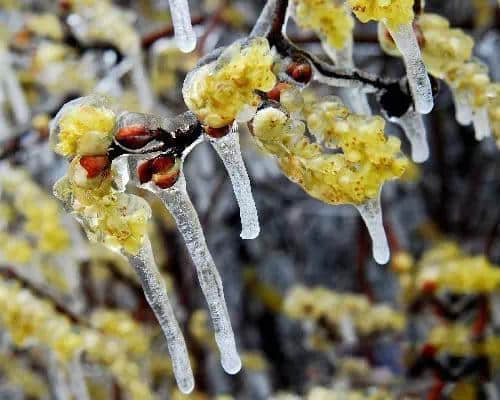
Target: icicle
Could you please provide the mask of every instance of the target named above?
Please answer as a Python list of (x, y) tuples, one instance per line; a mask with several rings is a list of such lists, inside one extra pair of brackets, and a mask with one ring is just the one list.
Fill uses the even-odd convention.
[(475, 138), (479, 141), (491, 136), (491, 130), (488, 112), (488, 107), (482, 107), (474, 111), (472, 118), (473, 123), (475, 132)]
[(17, 77), (10, 65), (10, 57), (6, 51), (0, 55), (0, 75), (6, 90), (6, 95), (9, 100), (17, 122), (20, 124), (24, 124), (28, 123), (30, 116), (30, 111), (23, 92), (21, 88)]
[(381, 203), (379, 194), (376, 198), (368, 200), (366, 203), (356, 206), (368, 230), (372, 240), (372, 245), (373, 257), (378, 264), (386, 264), (389, 260), (390, 256), (390, 252), (383, 224)]
[(197, 269), (199, 281), (207, 302), (214, 328), (216, 342), (221, 354), (221, 362), (225, 371), (230, 374), (236, 374), (241, 368), (241, 361), (237, 352), (235, 341), (223, 292), (222, 282), (206, 243), (200, 222), (186, 190), (186, 183), (182, 171), (177, 181), (171, 188), (158, 191), (157, 194), (162, 200), (176, 221), (179, 230), (183, 236), (188, 250)]
[(51, 384), (51, 388), (53, 392), (53, 398), (56, 400), (70, 400), (71, 396), (69, 388), (66, 379), (65, 372), (62, 365), (57, 358), (55, 354), (52, 350), (47, 350), (48, 377)]
[(429, 148), (426, 137), (426, 131), (422, 116), (414, 111), (410, 109), (400, 118), (391, 118), (390, 121), (400, 125), (403, 129), (406, 136), (411, 144), (412, 156), (412, 160), (417, 163), (425, 162), (429, 156)]
[(196, 36), (192, 27), (189, 6), (187, 0), (169, 0), (170, 10), (175, 34), (175, 38), (177, 45), (182, 52), (188, 53), (194, 50), (196, 46)]
[(470, 106), (466, 95), (460, 94), (453, 90), (453, 97), (455, 108), (455, 115), (456, 119), (459, 124), (464, 126), (468, 125), (472, 122), (473, 116), (473, 111), (471, 106)]
[(2, 85), (0, 83), (0, 140), (4, 139), (10, 136), (11, 135), (11, 131), (7, 118), (4, 107), (5, 101), (5, 97), (3, 91)]
[(246, 239), (254, 239), (259, 235), (260, 229), (257, 212), (251, 189), (250, 181), (242, 157), (240, 147), (238, 131), (238, 124), (234, 123), (230, 133), (223, 137), (218, 139), (210, 138), (209, 140), (211, 144), (215, 149), (222, 160), (229, 174), (233, 188), (240, 210), (240, 216), (242, 227), (241, 238)]
[(148, 111), (152, 110), (155, 102), (153, 94), (149, 82), (140, 53), (133, 56), (132, 79), (133, 83), (137, 90), (139, 101), (144, 110)]
[(86, 384), (81, 364), (81, 354), (79, 354), (73, 358), (70, 363), (69, 374), (69, 378), (72, 391), (73, 395), (76, 400), (89, 400), (90, 398), (88, 393)]
[(190, 393), (194, 387), (194, 380), (186, 345), (178, 324), (173, 310), (169, 301), (165, 284), (159, 272), (154, 259), (150, 241), (146, 238), (142, 248), (136, 256), (124, 253), (135, 270), (140, 281), (147, 300), (155, 314), (162, 329), (165, 335), (174, 370), (174, 374), (179, 388), (183, 393)]
[(434, 104), (431, 86), (424, 62), (423, 62), (419, 46), (411, 23), (401, 25), (397, 31), (388, 28), (397, 46), (403, 57), (406, 67), (408, 80), (415, 105), (416, 111), (422, 114), (428, 114), (432, 109)]

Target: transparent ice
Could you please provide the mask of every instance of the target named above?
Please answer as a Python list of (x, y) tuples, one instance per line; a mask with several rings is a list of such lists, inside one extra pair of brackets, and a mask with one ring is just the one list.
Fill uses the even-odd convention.
[(234, 123), (230, 133), (223, 137), (218, 139), (210, 138), (209, 140), (211, 144), (215, 149), (222, 160), (230, 177), (233, 188), (240, 210), (240, 216), (242, 227), (241, 238), (246, 239), (254, 239), (259, 235), (260, 229), (256, 207), (252, 194), (250, 181), (242, 157), (240, 147), (238, 129), (238, 124)]
[(406, 136), (411, 143), (412, 159), (414, 162), (419, 163), (425, 162), (429, 156), (429, 147), (427, 142), (425, 125), (421, 114), (417, 113), (410, 108), (401, 118), (390, 118), (391, 121), (401, 126)]
[(194, 50), (196, 46), (196, 36), (192, 27), (189, 6), (187, 0), (169, 0), (172, 21), (174, 28), (176, 42), (179, 48), (183, 52), (188, 53)]
[(399, 50), (403, 57), (406, 67), (409, 85), (411, 90), (417, 113), (426, 114), (432, 110), (434, 104), (431, 86), (424, 62), (423, 62), (420, 50), (413, 28), (412, 23), (401, 25), (398, 30), (393, 30), (388, 28)]
[(153, 254), (150, 241), (146, 238), (141, 249), (137, 255), (131, 255), (124, 252), (125, 255), (134, 269), (140, 281), (147, 300), (155, 314), (165, 335), (174, 370), (174, 374), (179, 388), (183, 393), (190, 393), (194, 387), (194, 379), (184, 338), (178, 324), (167, 294), (166, 286), (156, 265)]
[(389, 260), (390, 256), (390, 252), (388, 243), (383, 224), (380, 194), (376, 197), (369, 200), (363, 204), (356, 206), (368, 230), (372, 240), (372, 250), (375, 261), (379, 264), (386, 264)]
[(214, 328), (216, 342), (220, 351), (222, 365), (225, 371), (230, 374), (236, 374), (241, 368), (241, 361), (236, 348), (235, 340), (224, 296), (222, 282), (206, 243), (202, 228), (196, 212), (187, 193), (185, 179), (182, 172), (177, 181), (171, 188), (164, 190), (157, 190), (156, 192), (174, 218), (178, 228), (184, 238), (187, 248), (196, 267), (201, 287), (207, 301)]

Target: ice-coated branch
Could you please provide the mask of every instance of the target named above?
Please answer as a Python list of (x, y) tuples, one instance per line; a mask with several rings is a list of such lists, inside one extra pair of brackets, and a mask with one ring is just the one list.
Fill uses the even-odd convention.
[(389, 246), (383, 224), (382, 212), (380, 194), (376, 198), (368, 200), (366, 203), (356, 206), (369, 232), (372, 242), (373, 257), (378, 264), (385, 264), (389, 261), (390, 255)]
[(150, 241), (146, 239), (141, 249), (137, 255), (124, 254), (136, 272), (144, 291), (145, 296), (153, 311), (165, 335), (174, 370), (174, 374), (179, 388), (183, 393), (188, 393), (192, 391), (194, 387), (194, 379), (184, 338), (178, 324), (167, 294), (165, 284), (156, 265), (153, 254)]
[(176, 221), (177, 226), (183, 237), (197, 271), (201, 287), (207, 302), (214, 328), (216, 342), (220, 351), (222, 365), (225, 371), (231, 374), (236, 374), (241, 368), (241, 361), (236, 348), (235, 340), (224, 296), (222, 282), (206, 243), (202, 228), (197, 214), (191, 202), (187, 192), (185, 179), (181, 171), (179, 178), (173, 186), (165, 190), (158, 190), (157, 193)]
[(416, 111), (422, 114), (426, 114), (430, 112), (434, 105), (432, 89), (429, 77), (421, 55), (420, 49), (411, 23), (407, 24), (403, 24), (396, 30), (388, 28), (405, 62), (409, 85), (412, 93)]
[(10, 64), (10, 58), (7, 51), (0, 51), (0, 80), (5, 88), (5, 97), (9, 100), (16, 120), (18, 124), (24, 124), (28, 123), (30, 116), (30, 111), (23, 92), (21, 88), (17, 77)]
[(209, 138), (210, 143), (215, 149), (222, 160), (230, 177), (233, 188), (240, 210), (240, 216), (242, 227), (241, 238), (246, 239), (254, 239), (259, 235), (260, 229), (256, 206), (252, 194), (250, 182), (241, 153), (239, 141), (238, 128), (238, 124), (235, 122), (229, 134), (226, 135), (221, 138)]
[(399, 118), (394, 117), (389, 120), (399, 125), (400, 125), (411, 144), (412, 160), (417, 163), (425, 162), (429, 156), (429, 147), (427, 142), (425, 125), (421, 114), (419, 114), (412, 110), (408, 110), (404, 115)]
[(196, 46), (196, 36), (192, 27), (188, 1), (186, 0), (169, 0), (170, 10), (174, 28), (175, 38), (177, 45), (181, 51), (188, 53), (194, 50)]

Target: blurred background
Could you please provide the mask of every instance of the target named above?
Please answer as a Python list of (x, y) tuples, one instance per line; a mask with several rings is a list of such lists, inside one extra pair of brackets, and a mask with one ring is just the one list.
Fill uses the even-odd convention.
[[(431, 155), (427, 163), (413, 164), (401, 180), (386, 183), (382, 196), (384, 222), (393, 258), (388, 265), (378, 266), (372, 259), (370, 238), (358, 212), (351, 206), (329, 206), (310, 197), (281, 173), (274, 160), (257, 149), (247, 131), (241, 134), (242, 151), (251, 180), (262, 230), (257, 240), (240, 240), (239, 212), (225, 168), (207, 142), (196, 147), (186, 162), (187, 188), (199, 215), (210, 249), (223, 280), (225, 294), (244, 368), (235, 376), (228, 375), (221, 369), (206, 306), (189, 255), (171, 217), (151, 198), (154, 216), (150, 229), (156, 260), (161, 268), (192, 358), (196, 381), (195, 393), (185, 397), (177, 391), (164, 339), (133, 272), (125, 260), (96, 244), (89, 244), (76, 221), (62, 209), (51, 193), (53, 183), (66, 172), (67, 163), (51, 151), (48, 141), (48, 123), (66, 101), (96, 91), (115, 97), (124, 109), (170, 116), (186, 110), (181, 93), (183, 79), (200, 57), (214, 49), (248, 35), (265, 1), (189, 0), (198, 45), (194, 53), (182, 54), (175, 48), (167, 0), (114, 1), (134, 30), (121, 32), (104, 12), (90, 37), (78, 33), (85, 15), (71, 12), (71, 1), (0, 0), (0, 335), (0, 399), (145, 399), (322, 399), (407, 398), (498, 399), (500, 357), (500, 160), (494, 138), (476, 142), (472, 126), (458, 125), (450, 90), (442, 83), (433, 112), (425, 117)], [(426, 0), (425, 11), (442, 15), (475, 39), (474, 55), (488, 65), (492, 82), (500, 79), (500, 10), (496, 0)], [(405, 72), (402, 60), (384, 54), (378, 42), (376, 24), (356, 24), (354, 55), (356, 67), (381, 76), (401, 77)], [(141, 46), (150, 94), (145, 91), (122, 62), (135, 41)], [(319, 57), (325, 57), (319, 39), (291, 23), (288, 31), (291, 40)], [(83, 340), (84, 349), (80, 357), (63, 362), (52, 354), (61, 353), (68, 340)], [(28, 105), (27, 115), (16, 113), (16, 90), (21, 91)], [(388, 123), (387, 134), (403, 137), (400, 128)], [(56, 343), (48, 337), (61, 333), (61, 340)], [(407, 141), (402, 139), (404, 153), (410, 153)]]

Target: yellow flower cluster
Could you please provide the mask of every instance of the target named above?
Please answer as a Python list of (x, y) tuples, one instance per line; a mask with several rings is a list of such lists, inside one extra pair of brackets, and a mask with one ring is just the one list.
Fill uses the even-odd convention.
[(240, 118), (242, 113), (246, 114), (249, 108), (254, 109), (262, 102), (254, 90), (268, 91), (272, 89), (276, 82), (276, 78), (271, 69), (273, 64), (273, 58), (271, 54), (268, 41), (263, 38), (255, 37), (246, 42), (237, 42), (226, 49), (216, 62), (204, 66), (192, 72), (187, 78), (183, 88), (184, 101), (190, 110), (196, 114), (200, 121), (209, 126), (215, 128), (222, 127), (232, 123), (235, 119)]
[(387, 331), (400, 332), (405, 329), (406, 321), (405, 316), (386, 305), (371, 305), (366, 297), (361, 295), (335, 293), (335, 291), (320, 287), (310, 289), (302, 286), (296, 286), (289, 291), (284, 301), (283, 310), (285, 314), (294, 319), (307, 320), (317, 322), (321, 320), (334, 327), (338, 327), (344, 317), (350, 318), (358, 333), (364, 336), (379, 332)]
[(31, 244), (28, 239), (16, 237), (15, 235), (9, 234), (5, 232), (0, 232), (0, 253), (3, 259), (8, 262), (21, 264), (25, 264), (29, 263), (32, 259), (34, 254), (34, 250)]
[(56, 312), (52, 303), (33, 296), (30, 291), (8, 283), (1, 280), (0, 285), (0, 306), (3, 311), (0, 316), (0, 323), (10, 334), (15, 345), (23, 348), (33, 344), (43, 345), (53, 350), (61, 361), (70, 361), (82, 348), (83, 342), (80, 336), (75, 332), (68, 318)]
[[(34, 239), (35, 245), (35, 249), (43, 253), (56, 253), (64, 251), (68, 248), (70, 243), (69, 234), (62, 225), (62, 218), (61, 211), (56, 201), (52, 198), (40, 187), (34, 182), (26, 171), (18, 169), (9, 169), (8, 173), (3, 173), (0, 182), (4, 192), (13, 200), (13, 207), (16, 213), (24, 218), (23, 230)], [(16, 248), (15, 252), (20, 252), (16, 257), (28, 258), (29, 249), (33, 247), (24, 239), (20, 238), (6, 245), (7, 247)]]
[(456, 243), (450, 242), (445, 242), (427, 251), (419, 262), (416, 283), (418, 288), (424, 288), (432, 285), (439, 289), (447, 290), (458, 293), (481, 293), (494, 291), (500, 289), (500, 269), (489, 262), (485, 256), (471, 256), (463, 253)]
[[(351, 114), (337, 97), (316, 102), (306, 103), (303, 111), (307, 119), (307, 127), (316, 139), (315, 144), (304, 135), (305, 129), (303, 122), (290, 119), (284, 112), (276, 109), (268, 108), (258, 112), (253, 121), (253, 133), (258, 143), (263, 150), (276, 156), (283, 171), (291, 180), (302, 186), (305, 191), (315, 198), (331, 204), (352, 204), (359, 205), (377, 196), (384, 182), (401, 176), (409, 163), (400, 151), (400, 140), (395, 137), (386, 137), (384, 133), (385, 121), (380, 117), (369, 117)], [(341, 150), (343, 152), (331, 152), (326, 149)]]
[(414, 17), (413, 6), (415, 0), (348, 0), (348, 3), (359, 20), (364, 23), (373, 20), (384, 22), (392, 29), (396, 29), (403, 24), (408, 24), (412, 22)]
[(109, 336), (116, 337), (122, 341), (125, 347), (127, 352), (134, 356), (140, 356), (146, 354), (149, 349), (150, 341), (150, 337), (135, 320), (133, 320), (129, 314), (123, 311), (101, 309), (93, 312), (91, 319), (91, 323), (95, 328)]
[(391, 400), (395, 398), (391, 393), (383, 389), (377, 388), (371, 388), (365, 391), (357, 390), (330, 389), (322, 387), (313, 387), (307, 395), (307, 400)]
[(0, 370), (2, 374), (6, 379), (9, 384), (17, 386), (23, 389), (23, 391), (28, 397), (40, 399), (48, 397), (48, 388), (46, 383), (42, 377), (28, 368), (14, 355), (4, 353), (0, 355)]
[(77, 155), (105, 155), (112, 140), (113, 130), (115, 125), (116, 117), (112, 111), (104, 107), (97, 107), (90, 105), (81, 105), (68, 110), (61, 118), (58, 125), (57, 143), (54, 144), (54, 151), (66, 157), (73, 157)]
[(343, 1), (335, 0), (294, 0), (295, 10), (295, 18), (300, 28), (312, 30), (331, 47), (339, 50), (344, 48), (350, 39), (352, 41), (352, 34), (354, 26), (354, 20), (350, 13), (347, 11)]
[(69, 109), (60, 119), (53, 135), (57, 135), (54, 146), (56, 151), (72, 159), (67, 175), (54, 185), (54, 192), (59, 199), (63, 201), (67, 208), (75, 211), (81, 220), (90, 239), (97, 242), (101, 242), (118, 251), (122, 249), (131, 254), (137, 254), (142, 245), (147, 232), (147, 222), (151, 215), (151, 211), (146, 201), (137, 196), (125, 194), (116, 190), (113, 186), (113, 179), (114, 173), (109, 166), (102, 165), (103, 170), (96, 176), (88, 177), (89, 172), (81, 163), (83, 155), (105, 155), (111, 142), (115, 123), (115, 114), (110, 110), (104, 107), (98, 107), (87, 104), (82, 104)]
[(434, 327), (429, 334), (427, 342), (433, 345), (441, 351), (457, 356), (462, 356), (481, 355), (489, 357), (496, 362), (500, 362), (500, 337), (496, 336), (492, 334), (488, 334), (484, 339), (478, 341), (473, 339), (471, 327), (460, 323), (452, 323), (454, 324), (441, 325)]
[(58, 41), (63, 39), (64, 35), (63, 27), (58, 17), (54, 14), (45, 13), (43, 14), (34, 14), (29, 16), (26, 21), (26, 28), (31, 32), (39, 36), (48, 38), (54, 40)]

